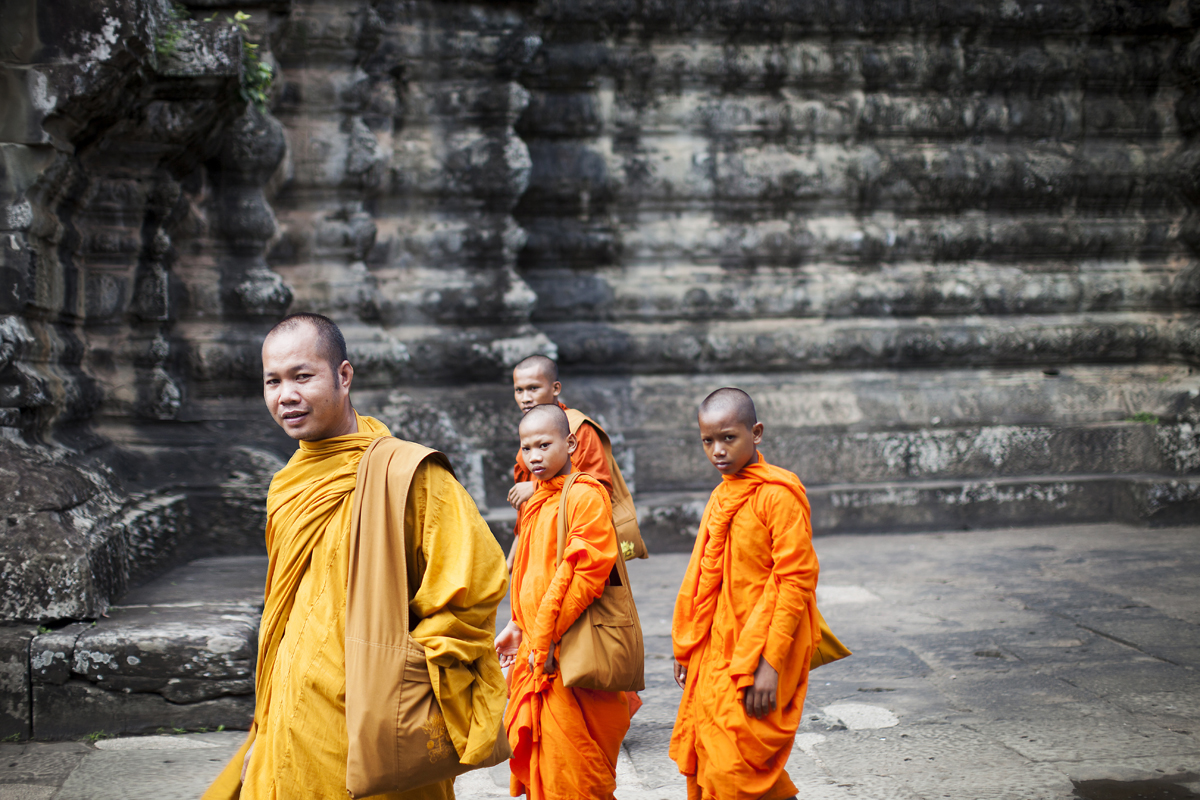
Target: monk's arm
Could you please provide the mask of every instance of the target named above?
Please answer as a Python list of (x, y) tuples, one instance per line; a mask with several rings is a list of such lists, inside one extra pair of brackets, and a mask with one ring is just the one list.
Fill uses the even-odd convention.
[(503, 551), (479, 513), (472, 498), (443, 465), (428, 460), (414, 474), (406, 504), (405, 523), (410, 585), (418, 587), (408, 607), (418, 621), (410, 633), (413, 639), (426, 648), (430, 674), (450, 737), (464, 763), (476, 763), (491, 750), (504, 701), (503, 680), (494, 646), (496, 609), (508, 590)]
[[(492, 648), (496, 608), (506, 595), (507, 579), (503, 551), (479, 513), (473, 499), (445, 468), (435, 462), (427, 461), (418, 468), (411, 485), (406, 512), (406, 531), (419, 531), (419, 536), (409, 539), (410, 575), (419, 586), (410, 605), (413, 614), (420, 620), (410, 634), (429, 649), (431, 661), (448, 664), (452, 661), (471, 662)], [(425, 565), (419, 574), (414, 574), (414, 561)]]
[(762, 520), (768, 520), (772, 538), (772, 554), (774, 563), (771, 579), (775, 589), (775, 601), (762, 654), (778, 671), (793, 654), (793, 646), (801, 621), (807, 619), (807, 606), (817, 583), (818, 563), (812, 544), (812, 534), (809, 513), (796, 496), (784, 487), (767, 485), (759, 494), (757, 510)]
[(602, 484), (611, 498), (613, 490), (613, 479), (600, 437), (591, 424), (584, 422), (576, 432), (577, 447), (571, 458), (572, 465), (576, 470), (587, 474), (594, 478)]
[(577, 484), (572, 490), (568, 504), (570, 520), (563, 558), (539, 607), (531, 640), (532, 649), (543, 653), (548, 652), (551, 643), (557, 643), (590, 603), (601, 594), (618, 556), (618, 545), (611, 521), (611, 507), (606, 496), (595, 485)]

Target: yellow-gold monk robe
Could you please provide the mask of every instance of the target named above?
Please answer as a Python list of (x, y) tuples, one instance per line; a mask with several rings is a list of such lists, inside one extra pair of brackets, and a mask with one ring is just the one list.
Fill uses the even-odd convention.
[[(568, 500), (568, 528), (562, 564), (556, 566), (558, 513), (565, 475), (539, 483), (533, 496), (523, 506), (518, 523), (520, 533), (512, 577), (512, 613), (524, 636), (509, 675), (510, 702), (504, 720), (513, 751), (511, 793), (514, 797), (526, 792), (531, 800), (609, 800), (614, 796), (617, 755), (631, 718), (625, 693), (564, 687), (559, 671), (547, 676), (542, 669), (546, 655), (592, 601), (601, 595), (618, 556), (618, 546), (611, 519), (611, 506), (607, 491), (598, 481), (582, 473), (573, 485)], [(527, 661), (533, 651), (538, 667), (532, 672)]]
[[(687, 670), (685, 688), (671, 740), (670, 755), (687, 779), (689, 800), (779, 800), (797, 793), (785, 767), (803, 711), (811, 654), (820, 637), (814, 597), (819, 567), (813, 548), (809, 506), (803, 486), (795, 474), (767, 463), (762, 455), (735, 475), (725, 476), (706, 506), (693, 552), (675, 605), (672, 632), (675, 657)], [(748, 715), (742, 704), (743, 691), (752, 685), (760, 656), (779, 672), (776, 708), (761, 720)]]
[[(345, 713), (345, 640), (350, 518), (357, 471), (363, 452), (377, 438), (391, 433), (374, 418), (357, 416), (358, 433), (316, 442), (303, 442), (286, 467), (274, 476), (268, 496), (267, 542), (269, 565), (256, 671), (256, 712), (247, 742), (205, 794), (203, 800), (280, 800), (345, 797), (348, 738)], [(469, 736), (464, 727), (472, 718), (472, 692), (464, 690), (452, 653), (492, 646), (495, 609), (507, 590), (503, 554), (464, 488), (439, 464), (426, 460), (414, 474), (406, 504), (404, 523), (413, 626), (411, 636), (430, 650), (430, 668), (449, 733), (458, 748)], [(376, 796), (390, 800), (448, 800), (454, 797), (452, 780), (416, 789)], [(239, 780), (244, 754), (254, 744), (244, 786)], [(504, 704), (502, 685), (492, 705)]]

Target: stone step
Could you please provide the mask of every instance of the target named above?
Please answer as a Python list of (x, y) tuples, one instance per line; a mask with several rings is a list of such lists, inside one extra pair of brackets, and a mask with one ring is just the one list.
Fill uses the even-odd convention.
[[(654, 321), (834, 317), (951, 317), (963, 314), (1050, 314), (1114, 311), (1163, 311), (1186, 307), (1196, 289), (1181, 279), (1178, 267), (1134, 262), (1103, 262), (1084, 267), (1041, 263), (1005, 264), (972, 262), (953, 265), (908, 261), (863, 270), (828, 262), (745, 271), (728, 269), (724, 251), (728, 249), (750, 258), (738, 237), (766, 249), (790, 248), (790, 237), (804, 238), (800, 232), (773, 230), (766, 223), (755, 231), (748, 226), (722, 230), (710, 244), (710, 263), (679, 263), (668, 253), (631, 253), (635, 265), (580, 271), (563, 266), (525, 271), (526, 280), (538, 295), (537, 315), (541, 320)], [(886, 239), (890, 232), (881, 226), (873, 232)]]
[(752, 370), (759, 372), (930, 367), (988, 367), (1044, 364), (1181, 362), (1200, 364), (1200, 316), (1193, 314), (1118, 313), (927, 318), (783, 319), (661, 323), (552, 323), (540, 327), (557, 345), (560, 365), (582, 371), (605, 373), (618, 363), (637, 373), (687, 373)]
[(39, 739), (69, 739), (99, 732), (110, 734), (143, 734), (162, 730), (247, 729), (254, 710), (254, 671), (267, 561), (261, 556), (236, 556), (195, 560), (130, 593), (94, 622), (72, 623), (54, 630), (7, 629), (7, 651), (0, 651), (0, 672), (6, 655), (11, 665), (19, 660), (25, 647), (27, 708), (0, 708), (0, 734), (30, 736)]
[[(1041, 476), (969, 481), (924, 481), (815, 485), (808, 486), (814, 534), (985, 529), (1029, 525), (1055, 525), (1113, 521), (1142, 525), (1165, 526), (1192, 524), (1200, 515), (1200, 477), (1178, 478), (1149, 475), (1088, 475), (1080, 476)], [(705, 491), (640, 495), (636, 500), (641, 531), (651, 553), (691, 551), (708, 495)]]
[[(852, 484), (916, 480), (982, 480), (1033, 475), (1135, 474), (1190, 475), (1200, 474), (1200, 430), (1190, 422), (1147, 424), (1135, 420), (1074, 426), (1017, 425), (999, 426), (973, 426), (897, 431), (818, 431), (774, 428), (761, 447), (768, 460), (792, 470), (808, 482)], [(635, 477), (639, 491), (684, 490), (713, 483), (716, 475), (690, 431), (684, 436), (648, 437), (631, 430), (625, 438), (637, 466)]]
[(0, 538), (0, 620), (36, 622), (95, 617), (111, 600), (145, 578), (166, 568), (189, 537), (187, 497), (172, 489), (123, 494), (109, 470), (80, 465), (75, 452), (57, 446), (38, 449), (13, 440), (0, 441), (0, 484), (7, 488), (2, 522), (6, 534)]

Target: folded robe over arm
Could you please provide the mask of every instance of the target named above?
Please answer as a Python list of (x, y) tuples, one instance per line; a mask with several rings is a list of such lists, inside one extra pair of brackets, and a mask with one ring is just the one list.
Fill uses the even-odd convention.
[[(345, 616), (349, 553), (350, 512), (361, 453), (377, 438), (391, 434), (378, 420), (359, 416), (358, 433), (317, 442), (305, 442), (273, 480), (268, 499), (267, 541), (269, 565), (256, 675), (256, 713), (247, 742), (205, 794), (205, 800), (346, 796), (347, 730), (345, 712)], [(466, 491), (442, 465), (427, 461), (414, 473), (405, 510), (406, 547), (412, 603), (396, 612), (412, 614), (412, 636), (430, 650), (430, 668), (451, 740), (462, 757), (469, 741), (479, 742), (475, 727), (495, 732), (504, 704), (504, 685), (494, 680), (482, 680), (466, 658), (493, 647), (495, 609), (507, 590), (503, 554)], [(413, 791), (384, 795), (391, 800), (440, 800), (454, 796), (449, 781)], [(244, 787), (239, 779), (244, 753), (255, 744)], [(351, 689), (371, 693), (370, 685)]]

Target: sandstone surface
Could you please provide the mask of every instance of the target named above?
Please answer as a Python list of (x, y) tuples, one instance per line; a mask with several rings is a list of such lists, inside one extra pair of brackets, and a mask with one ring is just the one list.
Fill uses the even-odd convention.
[(318, 310), (343, 325), (356, 367), (356, 403), (402, 435), (445, 450), (501, 539), (511, 531), (504, 495), (516, 439), (506, 370), (534, 351), (558, 357), (567, 383), (565, 398), (608, 426), (657, 550), (686, 550), (703, 498), (715, 480), (695, 445), (694, 406), (711, 388), (736, 383), (756, 394), (768, 433), (764, 450), (811, 486), (817, 532), (972, 527), (1090, 519), (1178, 525), (1200, 511), (1200, 34), (1200, 6), (1190, 2), (702, 0), (698, 2), (419, 0), (191, 0), (176, 6), (161, 0), (1, 0), (0, 50), (0, 448), (0, 619), (27, 626), (94, 619), (130, 589), (191, 558), (260, 552), (265, 488), (294, 445), (272, 427), (257, 395), (261, 334), (286, 311)]

